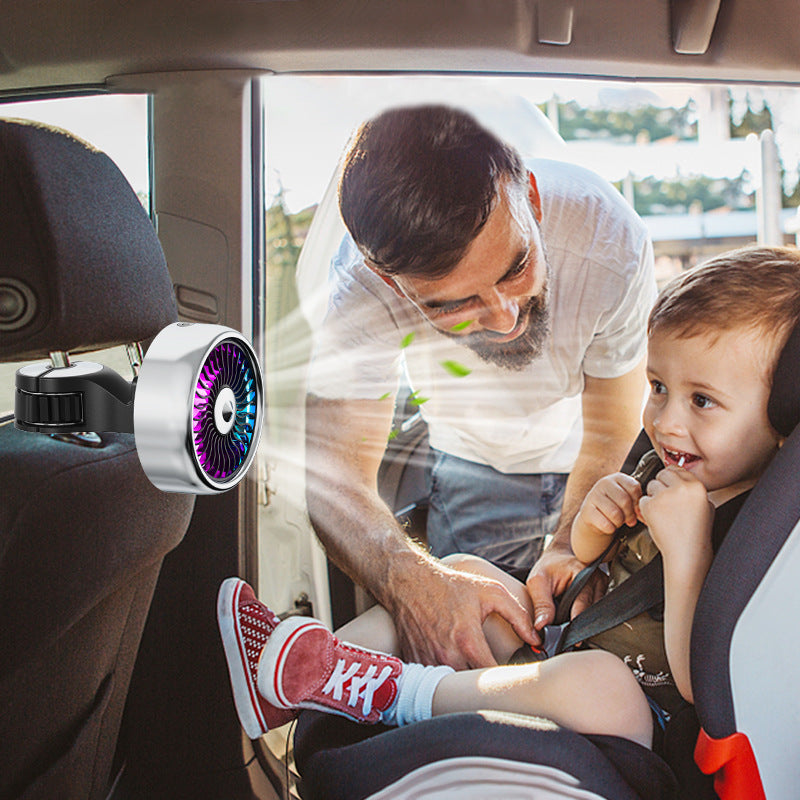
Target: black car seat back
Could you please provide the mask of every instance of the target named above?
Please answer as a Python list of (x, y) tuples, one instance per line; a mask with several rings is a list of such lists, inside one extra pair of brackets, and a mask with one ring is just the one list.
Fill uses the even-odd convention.
[[(101, 799), (108, 793), (121, 715), (141, 635), (163, 556), (179, 543), (189, 523), (195, 498), (157, 491), (142, 471), (131, 434), (70, 435), (59, 438), (17, 430), (10, 418), (0, 423), (0, 628), (3, 640), (0, 655), (0, 797)], [(148, 215), (122, 174), (108, 157), (64, 131), (18, 120), (0, 121), (0, 362), (16, 362), (60, 356), (144, 341), (177, 318), (172, 286), (160, 244)]]

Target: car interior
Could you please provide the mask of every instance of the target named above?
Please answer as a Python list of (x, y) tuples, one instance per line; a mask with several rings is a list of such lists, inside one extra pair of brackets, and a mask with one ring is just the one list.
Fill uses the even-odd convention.
[[(327, 265), (343, 231), (336, 204), (337, 162), (350, 130), (377, 105), (431, 99), (463, 103), (529, 155), (569, 159), (580, 151), (554, 129), (550, 106), (519, 100), (526, 86), (601, 85), (646, 92), (665, 84), (689, 91), (701, 86), (749, 96), (769, 91), (786, 100), (783, 118), (773, 102), (772, 120), (790, 119), (800, 85), (800, 48), (790, 0), (462, 0), (381, 2), (305, 0), (210, 0), (125, 4), (42, 1), (4, 4), (0, 41), (0, 499), (0, 699), (0, 798), (83, 800), (484, 797), (727, 800), (796, 798), (800, 767), (795, 752), (800, 725), (795, 688), (800, 651), (787, 623), (800, 611), (793, 585), (800, 570), (800, 496), (797, 491), (800, 406), (800, 328), (794, 331), (781, 356), (770, 401), (770, 421), (788, 439), (739, 514), (710, 572), (698, 605), (691, 642), (695, 709), (673, 727), (664, 758), (621, 738), (579, 735), (548, 720), (494, 712), (448, 715), (402, 729), (358, 725), (313, 711), (254, 742), (245, 736), (236, 717), (214, 613), (218, 587), (227, 576), (241, 576), (282, 616), (310, 614), (338, 627), (374, 601), (328, 560), (311, 527), (304, 501), (304, 376), (327, 297)], [(250, 343), (263, 368), (264, 413), (258, 456), (235, 487), (211, 493), (160, 491), (147, 479), (131, 432), (32, 433), (15, 425), (15, 374), (35, 377), (91, 359), (136, 379), (154, 336), (176, 322), (230, 327)], [(427, 435), (411, 390), (399, 398), (380, 476), (380, 493), (412, 537), (424, 537)], [(707, 226), (690, 251), (669, 250), (688, 237), (669, 214), (661, 217), (656, 253), (681, 269), (716, 249), (764, 237), (795, 244), (797, 192), (755, 233), (737, 216), (733, 232), (708, 233), (724, 216), (683, 211), (681, 218)], [(738, 143), (759, 209), (767, 205), (770, 132)], [(282, 160), (283, 135), (290, 139), (314, 175), (308, 200)], [(69, 415), (75, 408), (63, 397), (36, 413)], [(784, 144), (782, 176), (797, 168)], [(670, 159), (666, 145), (651, 158)]]
[[(7, 480), (2, 507), (2, 592), (4, 613), (2, 795), (60, 796), (65, 786), (73, 796), (99, 796), (107, 791), (122, 715), (144, 624), (164, 556), (179, 544), (189, 525), (195, 497), (158, 491), (143, 474), (132, 438), (124, 433), (30, 435), (7, 423), (0, 427), (0, 457)], [(35, 333), (23, 325), (7, 326), (0, 345), (2, 361), (40, 359), (59, 352), (64, 359), (89, 349), (143, 341), (177, 318), (172, 288), (160, 244), (146, 212), (119, 170), (108, 157), (65, 133), (23, 122), (0, 122), (3, 181), (3, 282), (25, 295), (26, 316), (42, 320)]]

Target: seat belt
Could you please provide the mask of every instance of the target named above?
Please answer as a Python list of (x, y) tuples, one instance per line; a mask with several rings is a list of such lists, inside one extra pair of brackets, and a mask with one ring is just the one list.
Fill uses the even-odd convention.
[(523, 645), (512, 657), (509, 663), (524, 663), (551, 657), (566, 651), (579, 643), (616, 626), (660, 604), (663, 600), (663, 564), (660, 552), (649, 563), (633, 574), (618, 587), (590, 606), (573, 619), (545, 626), (542, 632), (542, 646), (536, 649), (527, 644)]
[(660, 552), (647, 564), (628, 578), (618, 587), (607, 594), (572, 620), (563, 624), (558, 641), (553, 650), (553, 655), (566, 651), (571, 647), (638, 615), (663, 602), (663, 564)]
[(585, 567), (578, 573), (560, 599), (556, 609), (553, 625), (562, 626), (570, 621), (570, 615), (572, 607), (577, 597), (584, 588), (600, 566), (604, 563), (609, 553), (617, 544), (621, 535), (621, 528), (612, 537), (608, 546), (596, 559)]

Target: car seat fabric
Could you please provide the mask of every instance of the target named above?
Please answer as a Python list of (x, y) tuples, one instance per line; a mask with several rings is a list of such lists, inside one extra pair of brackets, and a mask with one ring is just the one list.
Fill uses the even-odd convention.
[(140, 637), (163, 556), (180, 541), (190, 519), (191, 499), (159, 492), (143, 475), (131, 435), (103, 433), (102, 447), (91, 450), (42, 435), (21, 432), (8, 423), (0, 428), (0, 471), (7, 496), (0, 505), (0, 613), (3, 641), (0, 656), (0, 797), (103, 797), (111, 768), (117, 732)]
[(304, 800), (357, 800), (385, 792), (387, 797), (412, 797), (427, 796), (412, 779), (438, 763), (452, 768), (449, 777), (450, 791), (458, 795), (459, 779), (472, 764), (501, 763), (513, 772), (513, 764), (543, 768), (526, 773), (527, 782), (516, 784), (523, 793), (513, 796), (531, 796), (534, 787), (544, 792), (544, 783), (561, 784), (565, 797), (592, 797), (632, 800), (643, 797), (655, 800), (673, 797), (676, 783), (663, 761), (647, 749), (626, 740), (604, 736), (582, 736), (546, 720), (498, 712), (449, 714), (402, 728), (358, 725), (340, 717), (313, 711), (302, 712), (295, 736), (295, 762), (302, 778), (298, 788)]
[(147, 339), (176, 319), (176, 306), (161, 246), (141, 202), (111, 159), (70, 134), (35, 123), (0, 119), (0, 234), (3, 245), (0, 266), (0, 295), (8, 306), (0, 315), (0, 361), (19, 361), (45, 357), (54, 349), (76, 353)]
[[(97, 441), (22, 432), (8, 418), (0, 423), (0, 628), (3, 640), (0, 654), (0, 797), (103, 799), (108, 790), (122, 712), (139, 643), (162, 559), (181, 540), (191, 518), (194, 497), (157, 491), (143, 473), (131, 434), (102, 433)], [(81, 352), (150, 338), (177, 316), (165, 260), (150, 219), (113, 161), (64, 132), (31, 123), (0, 120), (0, 358), (10, 363), (40, 357), (51, 351)]]

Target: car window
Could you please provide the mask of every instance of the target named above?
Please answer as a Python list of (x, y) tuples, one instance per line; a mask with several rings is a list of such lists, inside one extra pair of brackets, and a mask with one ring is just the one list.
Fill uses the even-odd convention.
[[(480, 77), (277, 76), (266, 79), (267, 137), (267, 204), (274, 216), (267, 231), (274, 256), (269, 268), (273, 273), (296, 261), (306, 233), (355, 126), (382, 109), (395, 105), (435, 101), (479, 110), (479, 116), (515, 142), (524, 155), (555, 157), (588, 167), (614, 183), (646, 220), (657, 243), (657, 252), (682, 259), (673, 269), (692, 265), (707, 254), (696, 242), (686, 242), (684, 251), (663, 246), (671, 225), (675, 234), (682, 233), (681, 216), (713, 213), (718, 217), (745, 211), (749, 216), (735, 216), (742, 237), (752, 241), (757, 237), (755, 206), (760, 180), (760, 134), (769, 128), (775, 133), (785, 232), (794, 233), (788, 218), (800, 200), (800, 125), (799, 90), (793, 87), (735, 86), (540, 78)], [(546, 117), (564, 141), (560, 149), (551, 138), (543, 147), (541, 128), (524, 124), (533, 107)], [(712, 225), (705, 239), (730, 237)], [(287, 213), (293, 236), (291, 242), (284, 235)]]
[[(762, 166), (767, 136), (775, 143), (775, 166), (765, 179), (777, 183), (778, 205), (772, 211), (781, 240), (794, 243), (800, 192), (800, 90), (790, 87), (701, 85), (543, 78), (394, 76), (276, 76), (265, 79), (267, 135), (268, 338), (280, 338), (291, 325), (296, 359), (302, 359), (301, 328), (319, 323), (325, 310), (328, 264), (344, 233), (336, 205), (336, 166), (354, 129), (365, 119), (392, 105), (439, 102), (465, 107), (517, 147), (524, 157), (555, 158), (585, 166), (612, 182), (641, 215), (653, 237), (659, 283), (714, 254), (764, 237)], [(267, 360), (285, 356), (274, 340)], [(303, 321), (292, 315), (299, 306)]]
[[(0, 104), (0, 117), (31, 120), (62, 128), (85, 140), (108, 155), (121, 170), (148, 212), (150, 208), (150, 180), (148, 118), (148, 98), (142, 95), (94, 95), (83, 97), (72, 97)], [(13, 406), (15, 372), (23, 363), (0, 364), (0, 415), (11, 413)], [(124, 346), (103, 351), (79, 356), (79, 360), (103, 362), (127, 377), (131, 371)]]
[[(797, 89), (784, 87), (735, 86), (519, 77), (343, 76), (292, 76), (265, 77), (267, 250), (267, 315), (266, 358), (268, 437), (263, 464), (268, 476), (265, 502), (272, 504), (272, 515), (260, 517), (261, 531), (270, 531), (270, 562), (260, 560), (261, 593), (282, 608), (290, 607), (300, 594), (299, 584), (287, 586), (285, 569), (296, 557), (287, 555), (292, 545), (314, 549), (312, 536), (303, 546), (289, 533), (309, 528), (304, 504), (303, 417), (306, 370), (312, 352), (313, 332), (325, 315), (329, 264), (345, 233), (337, 209), (337, 165), (356, 126), (389, 106), (437, 102), (464, 107), (520, 150), (523, 156), (559, 159), (589, 168), (613, 183), (643, 218), (653, 238), (658, 282), (664, 284), (670, 277), (716, 253), (757, 240), (764, 232), (762, 154), (775, 142), (776, 168), (766, 177), (777, 185), (778, 200), (771, 213), (781, 241), (794, 243), (800, 187), (800, 106)], [(287, 544), (285, 558), (274, 558), (277, 538)], [(309, 588), (317, 602), (325, 603), (325, 591)], [(314, 607), (314, 613), (325, 618), (327, 608)]]

